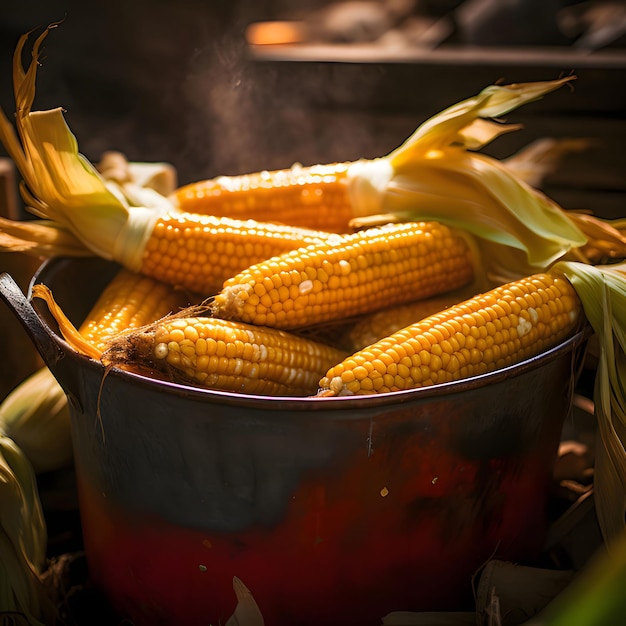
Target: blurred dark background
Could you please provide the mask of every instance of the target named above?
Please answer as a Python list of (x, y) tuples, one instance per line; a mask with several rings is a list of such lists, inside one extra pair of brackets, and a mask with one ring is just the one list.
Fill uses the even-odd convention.
[(19, 35), (35, 29), (32, 37), (50, 22), (63, 21), (47, 38), (38, 77), (36, 109), (62, 106), (67, 112), (65, 117), (78, 139), (81, 150), (92, 160), (97, 160), (103, 150), (120, 149), (134, 159), (150, 161), (166, 160), (176, 163), (184, 180), (214, 172), (213, 154), (217, 127), (222, 121), (222, 113), (212, 110), (217, 106), (229, 107), (230, 103), (216, 104), (218, 100), (243, 100), (249, 83), (242, 63), (243, 33), (247, 20), (263, 18), (265, 3), (254, 0), (219, 2), (195, 0), (84, 1), (80, 0), (9, 0), (4, 2), (0, 26), (1, 105), (9, 115), (13, 112), (10, 61)]
[[(62, 106), (82, 152), (95, 163), (106, 150), (122, 150), (131, 160), (171, 162), (177, 168), (180, 184), (212, 176), (286, 167), (297, 161), (306, 164), (382, 156), (397, 146), (426, 118), (492, 83), (546, 80), (573, 73), (579, 77), (572, 90), (563, 89), (510, 115), (510, 121), (526, 123), (526, 130), (499, 139), (489, 148), (495, 156), (505, 156), (540, 136), (591, 136), (597, 142), (589, 153), (574, 156), (547, 184), (563, 204), (611, 215), (623, 215), (624, 179), (621, 163), (626, 135), (624, 80), (626, 76), (626, 4), (622, 2), (559, 0), (373, 0), (334, 2), (321, 0), (135, 0), (131, 2), (119, 0), (5, 0), (0, 18), (0, 104), (9, 116), (13, 113), (11, 60), (19, 36), (34, 29), (33, 38), (50, 22), (63, 22), (46, 39), (37, 85), (35, 110)], [(264, 45), (249, 45), (250, 24), (279, 20), (305, 26), (294, 43), (267, 38)]]

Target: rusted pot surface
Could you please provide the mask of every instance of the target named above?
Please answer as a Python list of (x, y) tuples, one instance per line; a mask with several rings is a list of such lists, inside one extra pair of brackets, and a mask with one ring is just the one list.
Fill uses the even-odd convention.
[[(465, 381), (385, 395), (335, 398), (276, 398), (240, 395), (162, 382), (115, 369), (105, 375), (101, 364), (75, 353), (63, 340), (43, 301), (33, 300), (34, 310), (5, 274), (0, 283), (3, 298), (21, 319), (41, 354), (65, 390), (70, 402), (82, 526), (91, 576), (120, 612), (139, 624), (201, 625), (225, 623), (236, 607), (232, 578), (238, 577), (250, 590), (270, 626), (355, 624), (377, 626), (388, 612), (462, 609), (471, 606), (471, 577), (490, 557), (529, 563), (541, 550), (547, 523), (546, 506), (562, 425), (572, 409), (572, 394), (587, 335), (584, 331), (545, 354), (504, 370)], [(47, 284), (70, 319), (78, 325), (117, 266), (101, 260), (64, 260), (47, 261), (32, 280)]]

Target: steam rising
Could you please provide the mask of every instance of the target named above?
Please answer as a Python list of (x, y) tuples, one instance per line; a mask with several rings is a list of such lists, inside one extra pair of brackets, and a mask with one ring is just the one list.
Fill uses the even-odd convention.
[[(180, 2), (173, 11), (170, 3), (112, 1), (95, 9), (82, 2), (47, 3), (36, 12), (20, 18), (18, 7), (3, 29), (3, 62), (10, 64), (15, 42), (25, 31), (60, 19), (64, 21), (45, 43), (36, 108), (62, 107), (84, 153), (91, 162), (98, 162), (105, 151), (122, 151), (131, 161), (170, 162), (177, 168), (180, 184), (215, 176), (289, 167), (294, 163), (311, 164), (379, 157), (397, 146), (420, 120), (372, 114), (369, 103), (380, 87), (381, 72), (359, 66), (339, 69), (325, 64), (254, 61), (246, 48), (243, 34), (250, 21), (271, 18), (266, 8), (252, 2), (212, 3)], [(14, 110), (9, 88), (2, 91), (0, 104), (9, 112)]]

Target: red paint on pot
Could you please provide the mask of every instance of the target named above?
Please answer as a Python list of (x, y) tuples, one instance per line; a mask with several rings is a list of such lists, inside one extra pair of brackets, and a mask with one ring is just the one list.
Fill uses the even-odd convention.
[(527, 561), (539, 553), (545, 531), (545, 509), (552, 468), (551, 455), (536, 449), (535, 458), (520, 471), (519, 460), (459, 461), (435, 446), (430, 453), (407, 446), (389, 473), (388, 450), (375, 451), (371, 458), (361, 454), (343, 476), (321, 476), (302, 482), (293, 495), (285, 520), (275, 526), (234, 533), (205, 532), (173, 525), (159, 519), (119, 508), (83, 477), (79, 482), (81, 513), (91, 574), (120, 612), (138, 625), (172, 624), (194, 626), (225, 623), (236, 607), (232, 577), (239, 577), (251, 591), (268, 625), (379, 625), (383, 616), (392, 611), (455, 610), (471, 607), (471, 576), (488, 558), (500, 556)]

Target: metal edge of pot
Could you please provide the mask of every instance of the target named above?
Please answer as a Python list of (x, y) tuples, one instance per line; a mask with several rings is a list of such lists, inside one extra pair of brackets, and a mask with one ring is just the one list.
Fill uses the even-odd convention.
[[(214, 390), (159, 379), (113, 367), (106, 372), (103, 364), (77, 352), (62, 338), (44, 303), (32, 300), (32, 286), (41, 280), (54, 264), (68, 259), (55, 258), (44, 261), (32, 278), (26, 296), (31, 303), (37, 317), (36, 321), (27, 321), (28, 325), (39, 324), (65, 358), (71, 358), (78, 366), (102, 371), (102, 375), (121, 377), (141, 387), (162, 391), (177, 397), (251, 408), (278, 410), (327, 411), (401, 404), (417, 399), (454, 394), (500, 382), (541, 366), (567, 353), (582, 348), (593, 333), (591, 327), (587, 324), (575, 334), (558, 345), (542, 353), (501, 369), (469, 378), (431, 386), (380, 394), (324, 398), (316, 397), (275, 397)], [(113, 267), (115, 263), (106, 262)]]

